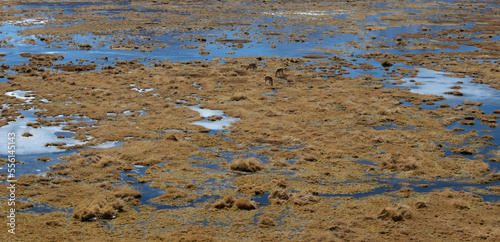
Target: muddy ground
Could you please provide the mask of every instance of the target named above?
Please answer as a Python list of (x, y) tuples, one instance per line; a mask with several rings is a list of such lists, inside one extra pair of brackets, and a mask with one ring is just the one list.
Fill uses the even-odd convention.
[[(24, 118), (22, 111), (33, 110), (38, 119), (26, 126), (39, 129), (61, 126), (82, 144), (51, 142), (44, 146), (73, 151), (41, 174), (26, 174), (18, 178), (16, 193), (16, 235), (1, 232), (2, 241), (51, 241), (92, 239), (102, 241), (142, 240), (189, 241), (290, 241), (483, 240), (496, 241), (500, 239), (499, 173), (494, 167), (500, 158), (495, 136), (500, 110), (482, 111), (482, 103), (471, 100), (449, 105), (445, 100), (451, 96), (462, 96), (461, 83), (450, 83), (450, 89), (438, 95), (417, 93), (396, 86), (401, 83), (428, 84), (404, 80), (418, 76), (419, 68), (444, 71), (457, 78), (468, 77), (493, 89), (500, 89), (498, 1), (469, 2), (429, 1), (414, 3), (383, 1), (254, 1), (104, 1), (100, 4), (73, 4), (71, 12), (54, 2), (47, 8), (23, 8), (21, 3), (6, 2), (0, 13), (0, 21), (26, 27), (16, 34), (17, 39), (0, 39), (0, 51), (28, 45), (83, 51), (79, 61), (68, 61), (63, 54), (46, 53), (42, 50), (2, 57), (0, 90), (7, 92), (28, 91), (23, 99), (12, 95), (0, 95), (1, 108), (0, 127)], [(175, 61), (166, 56), (120, 59), (103, 53), (99, 59), (86, 59), (85, 51), (104, 49), (153, 53), (181, 42), (179, 50), (199, 50), (199, 59), (191, 61)], [(323, 45), (299, 55), (270, 56), (261, 51), (251, 54), (252, 46), (261, 43), (275, 49), (287, 44), (318, 43)], [(227, 117), (209, 116), (207, 123), (230, 117), (239, 119), (220, 131), (194, 124), (205, 119), (194, 109), (198, 104), (201, 109), (222, 110)], [(329, 36), (359, 35), (358, 40), (324, 48)], [(408, 26), (408, 32), (386, 37), (370, 32)], [(20, 160), (19, 166), (52, 161), (56, 158), (40, 155), (34, 160)], [(122, 145), (109, 148), (84, 148), (118, 140)], [(7, 222), (7, 199), (2, 199), (0, 219)], [(155, 37), (177, 32), (172, 41), (159, 41)], [(483, 124), (484, 130), (465, 129), (472, 122)], [(74, 116), (85, 117), (94, 122), (72, 122)], [(231, 56), (243, 48), (249, 48), (249, 55)], [(37, 139), (25, 130), (16, 130), (21, 136)], [(5, 181), (0, 194), (4, 198), (9, 195)], [(22, 58), (22, 63), (7, 64), (9, 58)], [(368, 71), (365, 75), (350, 76), (356, 70)], [(265, 82), (265, 76), (273, 77), (273, 85)], [(463, 124), (464, 128), (448, 128), (455, 123)], [(211, 56), (222, 49), (224, 56)], [(229, 36), (223, 31), (234, 31), (237, 35)], [(276, 76), (277, 68), (283, 68), (283, 74)], [(2, 222), (0, 228), (7, 232), (7, 224)], [(218, 35), (203, 32), (220, 31)], [(425, 192), (416, 191), (430, 186)], [(38, 21), (21, 21), (30, 18)]]

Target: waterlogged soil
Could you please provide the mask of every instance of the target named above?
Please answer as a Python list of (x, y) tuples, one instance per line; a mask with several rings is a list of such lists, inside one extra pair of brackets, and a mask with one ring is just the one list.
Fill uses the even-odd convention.
[[(375, 1), (320, 2), (286, 1), (96, 1), (84, 3), (25, 1), (21, 4), (7, 2), (0, 11), (0, 100), (1, 106), (0, 133), (16, 132), (20, 142), (36, 142), (40, 151), (18, 158), (16, 192), (16, 234), (0, 233), (1, 240), (89, 240), (242, 241), (427, 240), (499, 240), (500, 185), (498, 135), (500, 87), (498, 1), (466, 2), (437, 1), (409, 2)], [(7, 159), (0, 159), (2, 170), (0, 219), (8, 221)], [(470, 91), (474, 85), (482, 85), (481, 94)], [(0, 229), (8, 231), (8, 224), (1, 223)]]

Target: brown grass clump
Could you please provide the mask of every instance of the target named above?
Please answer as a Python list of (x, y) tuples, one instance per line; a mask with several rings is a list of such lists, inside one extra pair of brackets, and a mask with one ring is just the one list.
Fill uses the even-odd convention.
[(21, 135), (21, 136), (26, 137), (30, 137), (34, 135), (28, 132), (26, 132)]
[(161, 201), (171, 200), (175, 200), (184, 198), (188, 196), (188, 193), (183, 190), (179, 188), (174, 187), (172, 188), (167, 188), (163, 195), (160, 195), (160, 196), (155, 199)]
[(219, 209), (227, 208), (231, 208), (234, 204), (236, 200), (235, 199), (232, 195), (226, 195), (224, 198), (217, 201), (213, 204), (213, 207)]
[(385, 154), (381, 157), (385, 158), (382, 160), (380, 168), (398, 171), (409, 171), (417, 169), (418, 167), (416, 162), (417, 162), (416, 158), (409, 156), (409, 158), (406, 154), (396, 153), (394, 154)]
[(485, 135), (480, 138), (486, 141), (493, 141), (495, 138), (493, 136), (489, 135)]
[(302, 58), (309, 59), (317, 59), (328, 58), (328, 56), (316, 54), (306, 54), (308, 55), (303, 55)]
[(33, 203), (29, 202), (20, 201), (16, 201), (15, 207), (16, 205), (16, 210), (21, 210), (34, 207), (35, 205)]
[(402, 197), (406, 197), (406, 198), (411, 196), (411, 194), (415, 192), (414, 191), (412, 188), (404, 187), (405, 188), (401, 188), (398, 192)]
[(275, 226), (276, 225), (272, 219), (265, 215), (264, 215), (260, 217), (260, 219), (257, 224), (259, 227), (263, 227), (263, 228)]
[(257, 206), (251, 201), (247, 198), (242, 197), (235, 200), (235, 198), (231, 195), (226, 195), (224, 198), (219, 200), (215, 202), (212, 206), (217, 209), (232, 208), (243, 210), (252, 210), (257, 208)]
[(459, 124), (466, 125), (475, 125), (475, 122), (471, 120), (463, 120), (459, 122)]
[(74, 218), (83, 221), (93, 221), (101, 218), (104, 219), (111, 219), (116, 217), (119, 212), (124, 212), (124, 202), (120, 199), (99, 197), (97, 198), (85, 200), (79, 203), (75, 209), (72, 216)]
[(218, 115), (214, 115), (209, 117), (206, 119), (209, 121), (218, 121), (224, 119), (220, 116)]
[(228, 206), (223, 200), (219, 200), (215, 202), (212, 206), (217, 209), (222, 209), (228, 207)]
[(313, 162), (317, 161), (317, 158), (315, 156), (311, 155), (308, 155), (302, 158), (302, 160), (309, 162)]
[(238, 101), (247, 99), (247, 97), (245, 95), (241, 94), (237, 95), (235, 95), (230, 98), (231, 101)]
[(109, 167), (111, 166), (120, 164), (120, 162), (115, 158), (106, 157), (102, 157), (101, 159), (94, 164), (92, 164), (96, 167), (100, 168)]
[(385, 61), (381, 63), (382, 67), (387, 68), (393, 66), (393, 63), (392, 63), (388, 61)]
[(28, 123), (27, 126), (34, 128), (41, 128), (41, 126), (37, 125), (39, 124), (33, 123)]
[(301, 206), (303, 206), (318, 202), (318, 198), (311, 195), (304, 194), (300, 193), (295, 193), (293, 194), (289, 194), (289, 201), (293, 204)]
[(61, 147), (67, 144), (62, 142), (60, 143), (46, 143), (45, 146), (47, 147), (52, 146)]
[(471, 106), (481, 106), (484, 104), (480, 102), (476, 102), (467, 100), (462, 102), (464, 105)]
[(166, 137), (167, 140), (178, 141), (178, 138), (173, 134), (171, 134)]
[(462, 210), (466, 209), (470, 209), (469, 205), (466, 201), (458, 199), (452, 199), (450, 202), (451, 205), (455, 208)]
[(51, 158), (47, 157), (41, 157), (36, 160), (44, 162), (52, 160)]
[(50, 221), (46, 221), (45, 224), (52, 227), (56, 226), (60, 226), (64, 225), (60, 222), (56, 220), (48, 220)]
[(447, 94), (455, 96), (463, 96), (464, 94), (458, 91), (448, 91), (450, 92), (446, 92), (443, 94)]
[(471, 155), (475, 153), (477, 153), (477, 151), (473, 149), (463, 148), (458, 148), (452, 147), (454, 148), (450, 148), (451, 151), (456, 154), (467, 155)]
[(280, 179), (276, 181), (276, 184), (278, 187), (285, 188), (287, 187), (287, 183), (285, 179)]
[(192, 190), (196, 189), (196, 185), (191, 183), (189, 184), (187, 184), (183, 187), (186, 189)]
[(271, 164), (275, 167), (286, 167), (290, 166), (290, 164), (286, 162), (281, 160), (278, 160), (273, 163)]
[(115, 189), (115, 191), (111, 194), (115, 197), (120, 198), (124, 198), (129, 197), (138, 198), (142, 197), (142, 194), (139, 192), (133, 189), (130, 186), (124, 185)]
[(391, 220), (395, 222), (402, 221), (406, 219), (410, 219), (412, 218), (412, 214), (409, 208), (404, 206), (399, 206), (397, 207), (391, 207), (385, 208), (378, 214), (377, 218), (385, 220)]
[(241, 210), (252, 210), (257, 208), (257, 206), (247, 198), (241, 197), (242, 198), (238, 198), (234, 203), (234, 207)]
[(248, 172), (254, 172), (258, 171), (262, 169), (262, 167), (260, 163), (260, 160), (256, 158), (249, 158), (247, 159), (238, 159), (234, 160), (230, 167), (232, 170)]
[(26, 186), (32, 185), (40, 181), (40, 177), (39, 177), (35, 175), (26, 175), (24, 174), (19, 177), (17, 181), (17, 184), (21, 185)]
[(428, 206), (427, 203), (426, 203), (422, 201), (419, 201), (415, 203), (415, 207), (418, 209), (426, 208)]
[[(160, 163), (160, 162), (172, 159), (185, 159), (189, 153), (196, 150), (196, 147), (186, 142), (177, 142), (171, 139), (166, 140), (152, 141), (130, 141), (125, 144), (116, 150), (120, 159), (124, 161), (129, 162), (135, 165), (142, 165), (147, 166)], [(167, 151), (176, 151), (174, 152), (165, 152)]]
[(272, 202), (270, 203), (275, 203), (279, 204), (285, 201), (289, 201), (287, 200), (291, 197), (289, 195), (286, 191), (282, 191), (274, 190), (276, 191), (272, 191), (268, 197), (268, 199)]

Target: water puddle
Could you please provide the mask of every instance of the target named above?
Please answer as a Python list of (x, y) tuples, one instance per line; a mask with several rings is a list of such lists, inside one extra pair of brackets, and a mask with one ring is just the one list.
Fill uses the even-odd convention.
[[(16, 158), (21, 164), (16, 166), (16, 176), (27, 175), (32, 174), (44, 176), (47, 171), (49, 171), (51, 166), (66, 162), (60, 159), (60, 157), (66, 157), (76, 154), (76, 150), (81, 149), (103, 149), (119, 147), (125, 142), (113, 141), (106, 142), (95, 146), (85, 146), (88, 142), (74, 139), (76, 133), (65, 130), (65, 127), (70, 124), (84, 123), (88, 125), (93, 125), (96, 121), (85, 117), (73, 116), (69, 119), (61, 115), (54, 117), (39, 117), (34, 114), (42, 110), (32, 109), (28, 110), (19, 110), (22, 116), (4, 126), (0, 127), (0, 137), (8, 137), (8, 133), (15, 133)], [(57, 125), (43, 126), (33, 125), (38, 123), (39, 120), (48, 121), (58, 121)], [(0, 146), (7, 147), (8, 139), (0, 139)], [(8, 149), (0, 149), (0, 156), (8, 156)], [(0, 173), (7, 171), (7, 164), (0, 168)]]
[[(500, 103), (500, 90), (490, 88), (486, 85), (474, 83), (471, 83), (472, 79), (473, 78), (467, 77), (462, 78), (449, 76), (451, 73), (442, 72), (421, 68), (419, 68), (417, 77), (405, 77), (401, 79), (407, 83), (396, 86), (404, 88), (410, 88), (413, 92), (421, 94), (429, 94), (445, 96), (448, 104), (454, 106), (468, 100), (498, 107)], [(459, 91), (463, 95), (444, 94), (455, 90)], [(416, 85), (413, 83), (418, 83), (419, 82), (425, 85)], [(456, 88), (458, 89), (452, 89), (452, 87)]]
[[(38, 118), (34, 113), (41, 110), (29, 109), (31, 110), (21, 110), (19, 111), (25, 118), (19, 118), (15, 121), (11, 122), (7, 125), (0, 127), (0, 137), (8, 137), (8, 133), (12, 132), (16, 133), (16, 155), (32, 155), (36, 154), (59, 153), (66, 151), (60, 148), (65, 148), (78, 145), (84, 145), (85, 142), (59, 136), (62, 133), (70, 133), (64, 130), (63, 131), (64, 126), (50, 126), (35, 128), (32, 124), (36, 124)], [(0, 139), (0, 146), (7, 147), (7, 139)], [(0, 149), (0, 155), (7, 155), (7, 149)]]
[[(191, 123), (191, 124), (198, 125), (202, 126), (213, 131), (219, 131), (229, 127), (231, 123), (236, 122), (240, 120), (239, 118), (235, 118), (229, 117), (221, 110), (213, 110), (202, 108), (201, 109), (199, 104), (195, 106), (184, 106), (189, 108), (194, 111), (199, 112), (201, 116), (205, 119), (204, 120)], [(212, 122), (209, 118), (214, 118)]]
[(41, 203), (33, 202), (28, 199), (20, 198), (16, 199), (25, 202), (32, 203), (33, 205), (34, 206), (24, 209), (18, 211), (21, 213), (43, 213), (48, 214), (46, 213), (61, 212), (66, 213), (69, 215), (66, 217), (70, 217), (73, 212), (74, 208), (63, 208), (50, 205)]
[[(142, 193), (142, 195), (139, 199), (141, 205), (146, 205), (156, 207), (154, 208), (158, 210), (167, 209), (179, 209), (187, 207), (191, 207), (196, 204), (205, 202), (209, 200), (214, 200), (219, 198), (218, 196), (204, 195), (199, 197), (182, 205), (173, 205), (163, 204), (157, 203), (152, 200), (164, 194), (166, 190), (150, 187), (154, 182), (148, 182), (142, 183), (137, 181), (137, 177), (146, 176), (146, 171), (150, 168), (148, 167), (138, 165), (134, 165), (134, 170), (128, 171), (126, 172), (120, 171), (122, 181), (120, 184), (116, 184), (117, 186), (123, 184), (129, 184), (138, 191)], [(135, 209), (139, 212), (139, 207)], [(162, 163), (158, 165), (165, 165)], [(203, 189), (207, 189), (206, 187)]]
[[(468, 77), (454, 77), (449, 73), (436, 71), (420, 68), (417, 77), (406, 77), (402, 79), (405, 83), (397, 86), (399, 87), (410, 88), (412, 92), (423, 94), (443, 95), (446, 99), (438, 103), (438, 106), (430, 107), (426, 109), (433, 109), (438, 108), (440, 104), (446, 104), (452, 107), (469, 105), (475, 107), (489, 115), (498, 116), (493, 113), (496, 110), (500, 109), (500, 90), (494, 89), (482, 84), (472, 83), (472, 78)], [(473, 131), (478, 132), (478, 139), (486, 135), (494, 137), (500, 137), (500, 129), (493, 127), (488, 123), (484, 123), (476, 118), (470, 116), (465, 123), (458, 121), (448, 126), (447, 129), (454, 130), (458, 133), (467, 133)], [(494, 149), (498, 149), (500, 143), (499, 139), (487, 140), (491, 144), (474, 155), (482, 154), (486, 155)], [(445, 94), (451, 91), (459, 91), (460, 95)], [(423, 83), (425, 85), (414, 85), (415, 82)], [(500, 167), (495, 163), (490, 163), (491, 166)], [(448, 149), (446, 155), (453, 155)]]

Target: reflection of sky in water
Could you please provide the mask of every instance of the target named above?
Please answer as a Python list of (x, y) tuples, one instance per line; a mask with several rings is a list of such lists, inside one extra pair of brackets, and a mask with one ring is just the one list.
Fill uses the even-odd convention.
[[(203, 31), (193, 34), (199, 34), (203, 36), (217, 36), (206, 40), (209, 40), (201, 46), (211, 53), (207, 55), (200, 55), (198, 49), (182, 49), (181, 45), (193, 45), (200, 46), (200, 43), (192, 41), (179, 41), (174, 37), (186, 34), (173, 32), (163, 34), (159, 36), (151, 36), (152, 33), (144, 32), (139, 35), (122, 35), (128, 39), (137, 40), (147, 36), (151, 37), (150, 43), (167, 43), (169, 47), (162, 49), (156, 49), (152, 52), (142, 52), (138, 50), (127, 51), (110, 49), (108, 44), (102, 47), (97, 46), (98, 41), (106, 40), (110, 36), (95, 36), (88, 33), (84, 35), (72, 35), (75, 44), (90, 43), (94, 48), (90, 50), (66, 49), (66, 45), (62, 48), (47, 48), (46, 44), (36, 39), (37, 45), (24, 44), (20, 42), (26, 38), (37, 39), (33, 36), (17, 36), (16, 32), (33, 27), (14, 26), (13, 24), (3, 23), (1, 38), (14, 37), (8, 42), (17, 46), (13, 48), (5, 48), (1, 51), (9, 56), (7, 64), (19, 64), (26, 62), (29, 58), (22, 58), (18, 54), (23, 52), (34, 53), (45, 53), (64, 54), (65, 59), (55, 63), (64, 63), (70, 60), (74, 62), (84, 54), (87, 59), (93, 60), (99, 64), (112, 64), (112, 61), (95, 60), (104, 56), (128, 60), (136, 57), (155, 58), (162, 59), (166, 57), (173, 61), (186, 61), (228, 56), (257, 56), (255, 55), (290, 57), (300, 57), (306, 54), (323, 54), (319, 52), (306, 51), (315, 47), (331, 47), (344, 49), (355, 54), (361, 54), (376, 51), (398, 54), (408, 52), (414, 53), (427, 52), (441, 52), (442, 50), (431, 50), (401, 51), (396, 49), (388, 50), (360, 50), (345, 45), (351, 41), (358, 41), (359, 37), (368, 38), (372, 36), (377, 36), (379, 40), (390, 40), (395, 39), (399, 33), (411, 33), (420, 31), (421, 26), (410, 26), (390, 27), (385, 30), (365, 31), (353, 35), (347, 34), (323, 35), (321, 30), (308, 36), (309, 41), (281, 43), (277, 41), (283, 36), (268, 36), (273, 43), (269, 43), (268, 40), (249, 38), (252, 42), (245, 44), (243, 48), (235, 48), (228, 44), (222, 46), (212, 41), (225, 35), (228, 39), (239, 39), (240, 29)], [(265, 17), (261, 22), (254, 21), (253, 25), (247, 27), (251, 36), (261, 31), (255, 25), (269, 23), (276, 20), (286, 20), (282, 15)], [(96, 6), (101, 4), (87, 3), (83, 6), (70, 3), (40, 4), (41, 8), (62, 8), (66, 11), (70, 11), (73, 7)], [(303, 26), (286, 26), (279, 29), (274, 29), (271, 24), (264, 32), (281, 32), (288, 33), (303, 29)], [(366, 17), (367, 20), (358, 22), (381, 22), (379, 17), (391, 13), (385, 13)], [(454, 26), (425, 26), (435, 30), (446, 29)], [(452, 51), (469, 51), (477, 48), (461, 45), (461, 49)], [(332, 30), (331, 27), (325, 26), (323, 30)], [(469, 27), (470, 23), (465, 23), (462, 27)], [(97, 38), (97, 42), (92, 41), (93, 36)], [(106, 9), (99, 14), (107, 14)], [(305, 13), (298, 13), (294, 15), (300, 16)], [(34, 6), (29, 4), (22, 7), (29, 7)], [(331, 14), (345, 13), (340, 11)], [(274, 44), (277, 48), (269, 48)], [(234, 55), (226, 54), (234, 51)], [(148, 60), (142, 62), (147, 64)], [(316, 41), (321, 39), (320, 43)], [(109, 10), (113, 12), (117, 10)]]
[[(64, 163), (65, 161), (59, 159), (59, 157), (75, 155), (77, 153), (73, 150), (65, 151), (67, 150), (60, 150), (60, 152), (56, 153), (50, 151), (46, 152), (42, 151), (38, 151), (38, 153), (34, 154), (21, 155), (17, 154), (15, 158), (23, 164), (16, 164), (15, 176), (18, 177), (22, 175), (29, 174), (40, 175), (44, 176), (45, 172), (49, 171), (51, 166), (54, 166), (60, 163)], [(6, 173), (8, 168), (6, 164), (0, 168), (0, 173)], [(47, 157), (52, 160), (42, 162), (37, 159), (42, 157)]]
[[(472, 78), (468, 77), (462, 78), (444, 76), (450, 73), (441, 72), (420, 68), (417, 77), (404, 77), (402, 80), (407, 82), (397, 86), (404, 87), (409, 87), (414, 92), (422, 94), (426, 94), (443, 95), (450, 101), (454, 103), (461, 103), (466, 100), (477, 101), (487, 104), (493, 105), (498, 107), (500, 103), (500, 90), (490, 88), (486, 85), (471, 83)], [(450, 87), (458, 85), (463, 88), (457, 90), (465, 95), (462, 96), (444, 95), (445, 92), (453, 91)], [(413, 79), (417, 82), (423, 82), (426, 85), (416, 85), (412, 82), (409, 81)], [(457, 84), (458, 80), (464, 83), (462, 84)]]
[[(62, 126), (50, 126), (39, 128), (33, 128), (27, 125), (29, 123), (37, 123), (38, 117), (33, 114), (36, 110), (32, 109), (27, 111), (20, 111), (26, 118), (19, 118), (15, 121), (11, 122), (7, 125), (0, 127), (0, 137), (8, 137), (8, 133), (12, 132), (16, 132), (16, 155), (23, 155), (37, 154), (50, 153), (60, 153), (66, 151), (63, 149), (59, 149), (52, 146), (46, 148), (45, 144), (50, 143), (66, 143), (66, 146), (85, 144), (81, 141), (65, 138), (57, 138), (56, 133), (64, 131)], [(0, 147), (7, 147), (7, 138), (0, 139)], [(20, 136), (25, 132), (29, 132), (34, 136), (28, 137)], [(7, 149), (0, 149), (0, 155), (7, 155)]]
[[(203, 121), (198, 121), (191, 124), (199, 125), (212, 130), (220, 130), (225, 128), (223, 127), (229, 127), (231, 123), (241, 120), (239, 118), (235, 118), (229, 117), (221, 110), (213, 110), (200, 108), (198, 104), (197, 106), (188, 106), (191, 110), (199, 112), (201, 116), (205, 118)], [(217, 121), (208, 121), (206, 118), (210, 117), (215, 115), (220, 116), (223, 118), (221, 120)]]
[[(417, 77), (405, 77), (402, 80), (407, 82), (397, 87), (410, 88), (414, 93), (439, 95), (444, 96), (446, 100), (436, 103), (434, 107), (439, 106), (440, 103), (446, 103), (452, 106), (464, 103), (462, 101), (471, 101), (485, 103), (479, 108), (487, 114), (490, 114), (494, 111), (500, 109), (500, 90), (494, 89), (482, 84), (471, 83), (472, 78), (468, 77), (462, 78), (445, 76), (450, 73), (436, 71), (420, 68)], [(474, 130), (478, 131), (479, 136), (488, 135), (495, 137), (495, 140), (490, 141), (493, 145), (500, 146), (500, 128), (490, 128), (488, 124), (483, 124), (480, 120), (474, 119), (475, 125), (462, 125), (456, 122), (446, 128), (451, 129), (458, 127), (466, 130), (458, 133), (465, 133)], [(463, 96), (456, 96), (443, 93), (454, 90), (449, 88), (453, 86), (460, 86), (463, 88), (456, 90), (464, 94)], [(495, 146), (491, 146), (477, 150), (481, 154), (488, 155), (489, 152), (495, 149)], [(492, 168), (500, 169), (500, 164), (489, 162)], [(413, 82), (409, 81), (413, 79), (416, 82), (421, 82), (426, 85), (417, 85)], [(457, 155), (448, 150), (446, 155)], [(470, 158), (478, 154), (473, 154)], [(458, 84), (459, 81), (464, 83)], [(432, 108), (426, 107), (427, 110)]]

